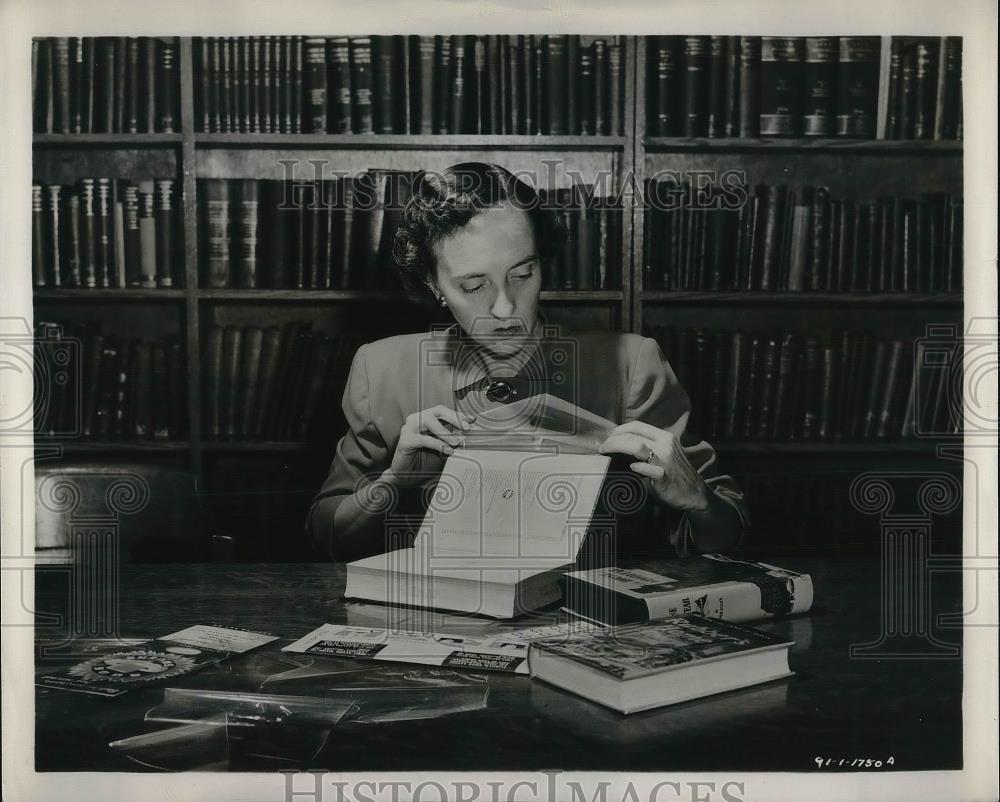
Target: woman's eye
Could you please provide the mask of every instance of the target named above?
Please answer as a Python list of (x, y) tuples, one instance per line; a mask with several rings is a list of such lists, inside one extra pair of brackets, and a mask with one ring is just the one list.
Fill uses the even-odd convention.
[(481, 283), (477, 285), (463, 287), (463, 290), (467, 293), (473, 293), (477, 292), (482, 289), (485, 285)]
[(533, 276), (533, 272), (529, 272), (524, 274), (514, 275), (513, 278), (519, 280), (528, 280)]

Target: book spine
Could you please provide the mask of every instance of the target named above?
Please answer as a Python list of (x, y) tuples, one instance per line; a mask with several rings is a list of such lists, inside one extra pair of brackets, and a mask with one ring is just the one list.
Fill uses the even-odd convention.
[(262, 341), (259, 372), (259, 389), (256, 394), (255, 403), (251, 408), (252, 418), (252, 424), (246, 433), (255, 438), (262, 438), (264, 431), (265, 414), (269, 407), (275, 391), (275, 379), (277, 372), (281, 350), (281, 330), (276, 328), (269, 328), (264, 332)]
[(203, 367), (206, 404), (204, 425), (206, 434), (213, 438), (221, 438), (222, 430), (222, 388), (223, 328), (213, 326), (208, 331), (205, 347)]
[(235, 222), (235, 238), (237, 245), (236, 283), (239, 288), (255, 289), (258, 283), (257, 274), (259, 187), (256, 179), (244, 179), (238, 182), (239, 200)]
[(241, 438), (245, 438), (252, 433), (257, 400), (257, 390), (263, 341), (263, 330), (252, 326), (243, 330), (241, 358), (237, 396), (239, 405), (235, 415), (235, 435)]
[(99, 40), (100, 50), (98, 58), (98, 73), (99, 79), (97, 91), (99, 99), (99, 112), (95, 129), (102, 133), (113, 133), (115, 129), (115, 80), (116, 70), (115, 39), (106, 37)]
[(450, 106), (450, 114), (448, 132), (453, 134), (466, 133), (467, 104), (466, 95), (466, 75), (467, 71), (466, 56), (466, 37), (462, 35), (452, 35), (451, 40), (451, 58), (450, 87), (451, 91)]
[(45, 243), (46, 239), (43, 188), (41, 184), (32, 184), (32, 278), (34, 287), (46, 287), (48, 283), (46, 279), (46, 254)]
[(707, 136), (711, 138), (718, 138), (725, 135), (726, 104), (726, 83), (727, 71), (726, 54), (727, 36), (711, 36), (709, 43), (708, 70), (708, 107)]
[(472, 131), (477, 134), (491, 132), (489, 114), (490, 116), (489, 95), (487, 89), (487, 62), (485, 37), (475, 36), (473, 46), (473, 74), (474, 100), (473, 104), (474, 116)]
[(418, 116), (416, 131), (421, 134), (434, 134), (434, 123), (435, 37), (431, 36), (419, 36), (419, 57), (417, 62), (419, 95)]
[(156, 193), (156, 216), (155, 221), (157, 280), (158, 287), (169, 288), (175, 286), (173, 277), (175, 256), (174, 243), (176, 224), (173, 205), (174, 179), (161, 179), (155, 181)]
[(921, 41), (916, 44), (916, 66), (914, 88), (915, 105), (914, 110), (914, 122), (913, 139), (931, 139), (933, 135), (934, 123), (934, 56), (928, 43)]
[(166, 347), (161, 343), (156, 343), (151, 346), (151, 361), (152, 383), (151, 404), (152, 420), (151, 433), (154, 440), (167, 440), (170, 435), (170, 417), (169, 372)]
[(655, 135), (660, 136), (672, 136), (676, 130), (675, 113), (678, 92), (677, 59), (675, 39), (669, 36), (657, 36), (656, 40), (655, 63), (655, 105), (654, 109), (655, 119)]
[(686, 36), (684, 40), (683, 60), (684, 82), (684, 101), (683, 112), (684, 136), (691, 137), (705, 136), (707, 132), (707, 119), (706, 96), (708, 85), (708, 66), (709, 44), (708, 36)]
[(96, 192), (96, 212), (95, 216), (96, 228), (95, 254), (97, 279), (99, 287), (108, 288), (112, 286), (111, 277), (112, 251), (111, 230), (110, 179), (106, 178), (98, 178)]
[(792, 209), (791, 238), (789, 253), (789, 267), (787, 285), (788, 291), (802, 291), (807, 289), (807, 261), (809, 252), (810, 232), (810, 224), (812, 216), (812, 202), (811, 193), (804, 191)]
[(544, 49), (543, 53), (544, 73), (543, 92), (545, 99), (545, 118), (546, 124), (543, 128), (543, 132), (552, 135), (561, 135), (567, 133), (567, 37), (563, 35), (549, 35), (544, 38)]
[(211, 288), (225, 288), (230, 286), (230, 260), (229, 237), (230, 212), (229, 185), (228, 179), (203, 179), (202, 184), (205, 194), (205, 207), (207, 258), (207, 286)]
[(328, 124), (327, 115), (328, 90), (327, 85), (326, 39), (314, 37), (305, 39), (306, 79), (306, 95), (308, 107), (308, 112), (307, 116), (310, 132), (326, 132)]
[(141, 130), (145, 133), (153, 133), (157, 131), (157, 108), (158, 60), (159, 40), (153, 37), (141, 37), (140, 42), (141, 70), (140, 92), (142, 100), (142, 119)]
[(153, 182), (144, 180), (139, 183), (140, 216), (139, 223), (140, 245), (140, 287), (145, 288), (156, 288), (158, 272), (157, 267), (157, 238), (156, 234), (155, 193)]
[(884, 138), (892, 140), (900, 138), (900, 98), (901, 94), (902, 46), (898, 37), (891, 37), (888, 73), (888, 85), (886, 93), (886, 120)]
[(121, 288), (127, 288), (125, 253), (125, 222), (124, 203), (122, 197), (122, 181), (111, 181), (111, 208), (113, 239), (113, 254), (114, 286)]
[(741, 62), (740, 37), (730, 35), (726, 38), (725, 77), (725, 89), (723, 137), (735, 137), (739, 135), (740, 127), (740, 99), (741, 95), (740, 82)]
[(266, 106), (264, 105), (263, 88), (262, 37), (249, 37), (249, 46), (248, 76), (249, 84), (250, 108), (250, 130), (254, 133), (261, 133), (263, 129), (263, 119), (266, 113)]
[(221, 432), (222, 436), (231, 439), (235, 437), (236, 431), (236, 419), (239, 397), (239, 370), (241, 363), (241, 351), (243, 330), (237, 327), (227, 327), (223, 332), (222, 369), (222, 385)]
[(757, 412), (758, 416), (756, 436), (759, 439), (766, 439), (773, 427), (773, 417), (775, 406), (776, 375), (779, 369), (780, 347), (779, 340), (774, 336), (769, 336), (764, 347), (762, 370), (759, 399), (757, 403)]
[(214, 86), (214, 75), (211, 58), (212, 37), (196, 37), (193, 43), (193, 52), (198, 54), (198, 68), (196, 74), (198, 80), (200, 103), (200, 115), (195, 114), (199, 121), (197, 131), (206, 132), (212, 132), (212, 111), (215, 107)]
[(165, 133), (173, 133), (176, 129), (176, 101), (175, 103), (177, 81), (176, 70), (176, 44), (174, 39), (164, 39), (159, 44), (159, 65), (156, 107), (158, 114), (158, 130)]
[(374, 116), (374, 130), (378, 133), (389, 134), (394, 133), (395, 129), (393, 118), (394, 114), (395, 100), (393, 96), (392, 79), (395, 61), (393, 51), (391, 36), (373, 36), (372, 41), (373, 67), (372, 72)]
[(781, 236), (781, 227), (784, 219), (787, 193), (787, 188), (782, 185), (769, 185), (767, 189), (767, 198), (764, 225), (763, 246), (763, 255), (759, 280), (759, 289), (766, 291), (776, 289), (778, 285), (780, 262)]
[(623, 96), (622, 45), (618, 43), (618, 37), (614, 37), (613, 41), (608, 48), (609, 80), (609, 133), (615, 136), (622, 135), (623, 117)]
[(760, 136), (760, 79), (761, 57), (761, 37), (746, 36), (740, 38), (740, 68), (739, 137), (751, 138)]
[(353, 132), (358, 133), (370, 133), (374, 132), (372, 110), (372, 85), (371, 62), (372, 56), (371, 39), (367, 37), (354, 37), (349, 39), (350, 45), (351, 71), (351, 83), (353, 99)]
[(838, 51), (838, 40), (834, 37), (808, 37), (804, 39), (805, 49), (804, 80), (804, 105), (802, 119), (802, 132), (805, 137), (831, 137), (835, 130), (835, 93)]
[(96, 246), (95, 199), (95, 179), (85, 178), (80, 180), (80, 208), (81, 218), (80, 241), (81, 272), (84, 286), (92, 289), (98, 285), (96, 267)]
[(594, 73), (593, 92), (594, 124), (594, 134), (599, 135), (607, 135), (609, 131), (608, 94), (608, 77), (607, 46), (605, 40), (599, 39), (593, 43), (593, 69)]
[(328, 118), (330, 132), (342, 134), (352, 133), (352, 95), (350, 46), (348, 37), (337, 37), (329, 40), (329, 74), (327, 95), (329, 99), (330, 111)]
[(794, 137), (801, 133), (802, 114), (801, 110), (802, 88), (802, 38), (791, 38), (761, 37), (760, 89), (760, 136), (765, 137)]
[(879, 37), (839, 37), (839, 63), (837, 117), (837, 136), (874, 139), (877, 107), (880, 41)]
[(223, 113), (224, 103), (222, 53), (222, 43), (219, 37), (208, 37), (209, 57), (209, 83), (210, 89), (209, 102), (206, 109), (208, 116), (207, 130), (214, 133), (221, 133), (223, 126)]
[(132, 384), (133, 388), (132, 434), (135, 439), (146, 440), (152, 435), (153, 423), (152, 405), (153, 401), (152, 348), (149, 343), (138, 342), (133, 350)]
[(303, 60), (303, 38), (295, 35), (291, 42), (293, 55), (292, 60), (291, 86), (290, 93), (290, 129), (292, 133), (303, 133), (303, 73), (304, 69)]
[(962, 37), (946, 37), (943, 44), (944, 54), (941, 61), (941, 67), (944, 77), (942, 109), (941, 138), (951, 140), (959, 138), (959, 122), (961, 102), (962, 42)]
[(50, 281), (53, 287), (60, 287), (63, 283), (61, 243), (64, 239), (65, 233), (60, 223), (60, 211), (62, 204), (60, 194), (62, 189), (61, 185), (49, 185), (45, 188), (48, 205), (47, 209), (48, 259), (48, 269)]
[(124, 244), (123, 242), (124, 259), (125, 283), (127, 287), (134, 288), (140, 287), (142, 282), (141, 263), (140, 206), (138, 186), (128, 182), (124, 187), (123, 192)]
[(578, 74), (581, 49), (591, 49), (585, 41), (581, 46), (581, 36), (572, 34), (566, 36), (566, 75), (563, 80), (566, 88), (565, 98), (566, 124), (566, 132), (572, 135), (581, 133), (579, 122), (579, 106), (580, 106)]
[(276, 93), (275, 88), (275, 37), (266, 36), (261, 38), (261, 132), (266, 133), (271, 133), (277, 130), (275, 112)]
[(73, 129), (73, 123), (71, 115), (70, 58), (70, 40), (66, 37), (56, 37), (52, 40), (54, 52), (54, 104), (53, 127), (54, 132), (69, 134)]
[(594, 134), (596, 130), (595, 125), (595, 119), (593, 115), (594, 107), (594, 69), (592, 52), (590, 48), (583, 48), (579, 54), (577, 83), (578, 87), (578, 110), (577, 121), (580, 133), (584, 135)]

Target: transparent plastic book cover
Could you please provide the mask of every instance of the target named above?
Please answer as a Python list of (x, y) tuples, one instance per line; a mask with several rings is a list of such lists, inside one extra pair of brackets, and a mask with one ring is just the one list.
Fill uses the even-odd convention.
[(362, 663), (352, 660), (265, 651), (219, 665), (162, 689), (162, 696), (147, 709), (141, 721), (108, 743), (110, 748), (126, 760), (144, 768), (163, 771), (220, 770), (246, 768), (298, 768), (306, 766), (320, 753), (334, 727), (366, 726), (474, 712), (487, 708), (489, 685), (483, 677), (447, 669)]

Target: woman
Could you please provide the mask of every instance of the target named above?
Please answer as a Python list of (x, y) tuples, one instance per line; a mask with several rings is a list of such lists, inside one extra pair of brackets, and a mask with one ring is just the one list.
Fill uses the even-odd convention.
[(336, 559), (351, 560), (405, 546), (423, 517), (428, 488), (481, 410), (507, 401), (512, 387), (528, 394), (546, 391), (618, 424), (598, 448), (617, 459), (633, 477), (643, 477), (648, 499), (626, 538), (625, 526), (618, 534), (642, 551), (670, 544), (680, 554), (729, 550), (743, 538), (748, 521), (741, 491), (731, 478), (718, 472), (714, 450), (685, 430), (691, 404), (654, 340), (634, 334), (609, 331), (569, 332), (547, 324), (538, 309), (542, 273), (551, 263), (560, 239), (551, 214), (542, 208), (535, 191), (500, 166), (465, 162), (439, 174), (423, 173), (417, 178), (395, 240), (394, 254), (407, 288), (448, 310), (456, 322), (444, 331), (391, 337), (362, 346), (354, 357), (342, 404), (350, 430), (339, 441), (330, 471), (309, 512), (307, 524), (314, 542)]

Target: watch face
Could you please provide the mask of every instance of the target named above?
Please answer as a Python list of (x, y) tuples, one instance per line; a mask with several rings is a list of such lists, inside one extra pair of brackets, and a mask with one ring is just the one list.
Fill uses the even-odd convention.
[(96, 658), (83, 662), (70, 669), (70, 674), (84, 681), (136, 682), (151, 679), (159, 679), (185, 673), (195, 667), (195, 662), (189, 657), (177, 654), (171, 654), (145, 649), (140, 649)]

